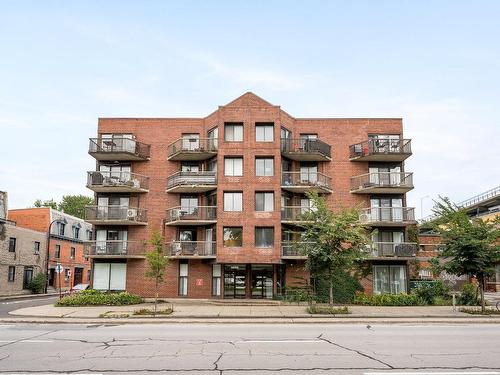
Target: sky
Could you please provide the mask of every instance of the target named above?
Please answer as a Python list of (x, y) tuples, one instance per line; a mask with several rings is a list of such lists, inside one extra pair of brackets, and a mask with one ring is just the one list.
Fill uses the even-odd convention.
[(403, 117), (405, 138), (412, 138), (413, 156), (406, 162), (406, 171), (414, 173), (415, 189), (408, 193), (408, 206), (416, 207), (417, 217), (428, 215), (439, 194), (458, 202), (500, 185), (500, 1), (259, 1), (147, 1), (44, 1), (0, 0), (0, 190), (9, 191), (9, 208), (29, 207), (37, 198), (58, 200), (65, 194), (93, 194), (85, 188), (87, 170), (95, 169), (95, 161), (87, 154), (89, 137), (95, 136), (98, 117), (203, 117), (247, 91), (251, 91), (296, 117)]

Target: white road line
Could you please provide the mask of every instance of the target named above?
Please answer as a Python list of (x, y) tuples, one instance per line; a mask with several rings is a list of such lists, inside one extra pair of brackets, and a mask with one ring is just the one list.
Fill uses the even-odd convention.
[(500, 375), (500, 372), (475, 372), (464, 371), (460, 372), (365, 372), (364, 375)]
[(315, 342), (320, 343), (324, 341), (320, 340), (302, 340), (298, 339), (300, 340), (244, 340), (238, 341), (236, 342), (249, 343), (310, 343)]
[(0, 343), (12, 343), (16, 342), (33, 343), (51, 343), (54, 341), (52, 340), (32, 340), (26, 339), (28, 340), (0, 340)]

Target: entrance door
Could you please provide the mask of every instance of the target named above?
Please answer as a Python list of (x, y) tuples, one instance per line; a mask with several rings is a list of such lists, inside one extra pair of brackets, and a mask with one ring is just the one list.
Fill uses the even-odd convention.
[(83, 275), (83, 268), (74, 268), (74, 280), (73, 285), (81, 284), (82, 283)]
[(33, 277), (33, 268), (31, 267), (24, 267), (23, 284), (23, 289), (28, 289), (29, 287), (29, 285)]
[(251, 265), (251, 298), (265, 298), (269, 299), (273, 297), (273, 265)]
[(53, 269), (50, 269), (49, 274), (49, 286), (53, 287), (54, 286), (55, 274), (55, 269), (51, 268)]
[(224, 298), (246, 298), (246, 265), (224, 265)]

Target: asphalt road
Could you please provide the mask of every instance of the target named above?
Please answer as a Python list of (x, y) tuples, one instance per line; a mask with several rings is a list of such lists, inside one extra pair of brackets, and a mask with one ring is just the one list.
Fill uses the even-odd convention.
[(9, 317), (8, 312), (14, 310), (26, 307), (30, 307), (44, 305), (48, 304), (53, 303), (60, 297), (54, 296), (47, 297), (46, 295), (42, 297), (28, 298), (19, 298), (4, 300), (0, 300), (0, 317)]
[(333, 374), (385, 374), (442, 372), (451, 375), (456, 371), (461, 375), (465, 373), (500, 375), (500, 325), (489, 324), (475, 325), (367, 325), (345, 324), (339, 325), (317, 324), (190, 324), (84, 325), (63, 324), (59, 325), (0, 324), (0, 373), (63, 372), (130, 374), (153, 373), (192, 374)]

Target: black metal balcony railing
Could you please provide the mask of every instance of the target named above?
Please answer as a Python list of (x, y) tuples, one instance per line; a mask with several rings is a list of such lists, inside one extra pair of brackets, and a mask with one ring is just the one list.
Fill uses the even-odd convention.
[(150, 145), (137, 141), (137, 140), (124, 137), (114, 137), (112, 138), (90, 138), (89, 149), (89, 154), (128, 154), (143, 159), (150, 159)]
[(146, 249), (146, 241), (133, 241), (113, 240), (99, 241), (94, 241), (84, 242), (84, 254), (91, 256), (144, 256)]
[(304, 221), (305, 221), (306, 217), (305, 217), (310, 211), (311, 213), (311, 208), (309, 207), (293, 206), (283, 206), (281, 209), (281, 221), (299, 222)]
[[(284, 154), (295, 154), (295, 156), (300, 158), (300, 155), (303, 155), (306, 159), (313, 160), (329, 160), (331, 157), (331, 146), (324, 142), (319, 139), (297, 139), (281, 138), (281, 152)], [(308, 157), (308, 156), (317, 155), (319, 159)]]
[(284, 257), (303, 257), (305, 258), (306, 256), (303, 251), (304, 246), (308, 244), (313, 244), (313, 242), (304, 242), (298, 241), (300, 242), (288, 241), (283, 241), (281, 245), (281, 256)]
[(85, 209), (85, 220), (92, 222), (121, 222), (125, 225), (135, 223), (147, 223), (147, 210), (128, 206), (87, 206)]
[(287, 188), (297, 187), (306, 188), (320, 188), (326, 190), (331, 190), (331, 177), (330, 177), (319, 172), (282, 172), (282, 179), (281, 183), (282, 187)]
[(167, 254), (170, 256), (201, 256), (205, 257), (210, 256), (216, 256), (216, 242), (212, 241), (173, 241), (167, 244)]
[(415, 257), (417, 252), (417, 243), (404, 242), (400, 243), (392, 242), (373, 242), (371, 246), (368, 250), (370, 256), (375, 257)]
[(373, 207), (371, 208), (363, 209), (360, 218), (360, 222), (364, 224), (377, 223), (396, 223), (413, 222), (415, 221), (414, 208), (404, 207)]
[[(217, 153), (218, 143), (218, 139), (212, 138), (200, 138), (195, 137), (191, 138), (181, 138), (172, 143), (168, 147), (168, 158), (170, 159), (182, 154), (191, 155), (193, 160), (203, 160), (199, 158), (207, 158), (216, 153)], [(195, 155), (198, 154), (198, 157)]]
[(197, 186), (212, 186), (215, 188), (217, 184), (217, 173), (214, 171), (192, 172), (188, 172), (180, 171), (168, 177), (167, 182), (167, 190), (172, 189), (176, 187), (187, 186), (192, 186), (193, 188)]
[(351, 191), (355, 191), (367, 189), (380, 188), (404, 188), (409, 189), (413, 188), (413, 174), (404, 172), (374, 172), (356, 176), (351, 178)]
[(380, 154), (381, 155), (392, 155), (405, 154), (409, 155), (412, 153), (411, 148), (411, 139), (369, 139), (369, 140), (355, 144), (350, 146), (350, 159)]
[(120, 189), (135, 191), (148, 190), (149, 186), (149, 177), (131, 172), (93, 171), (89, 171), (87, 174), (87, 187), (91, 189), (104, 189), (112, 191), (116, 187), (115, 191), (120, 191)]
[(174, 222), (205, 222), (216, 221), (217, 217), (217, 206), (197, 206), (183, 207), (179, 206), (167, 210), (166, 221), (167, 223)]

